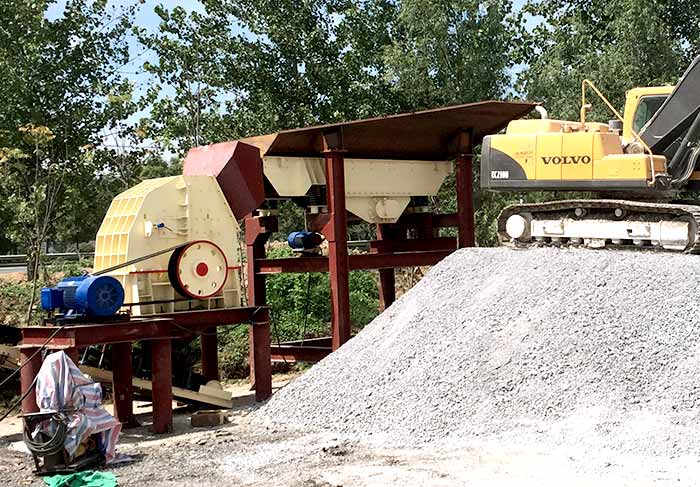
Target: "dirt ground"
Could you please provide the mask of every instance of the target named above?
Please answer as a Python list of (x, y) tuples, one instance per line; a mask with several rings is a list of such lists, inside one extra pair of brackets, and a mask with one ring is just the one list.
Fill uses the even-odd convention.
[[(525, 486), (529, 487), (594, 486), (695, 486), (700, 475), (700, 461), (696, 458), (654, 458), (601, 451), (592, 458), (590, 453), (562, 448), (554, 449), (545, 442), (516, 434), (493, 439), (475, 441), (471, 444), (425, 449), (378, 448), (327, 432), (297, 432), (280, 427), (253, 426), (249, 420), (259, 405), (241, 407), (228, 412), (230, 423), (212, 428), (191, 428), (190, 422), (191, 413), (182, 408), (175, 410), (174, 431), (166, 435), (154, 435), (147, 430), (151, 422), (150, 408), (147, 403), (136, 403), (135, 407), (141, 427), (123, 431), (117, 450), (133, 457), (133, 462), (109, 468), (117, 477), (120, 486), (197, 486), (357, 487), (402, 486)], [(44, 486), (43, 481), (34, 475), (31, 456), (16, 449), (21, 447), (20, 420), (15, 417), (0, 423), (0, 486)]]
[[(188, 412), (175, 414), (174, 433), (166, 435), (154, 435), (148, 432), (149, 413), (141, 414), (142, 427), (126, 430), (121, 437), (118, 450), (134, 457), (134, 462), (108, 469), (116, 474), (120, 486), (278, 486), (301, 487), (456, 486), (590, 486), (694, 485), (700, 471), (697, 459), (676, 459), (666, 465), (663, 459), (630, 458), (604, 462), (592, 471), (590, 460), (568, 452), (538, 451), (537, 447), (524, 448), (515, 442), (509, 447), (504, 444), (434, 450), (383, 449), (357, 444), (328, 432), (303, 433), (250, 426), (249, 418), (255, 406), (230, 411), (231, 423), (216, 428), (191, 428)], [(10, 445), (20, 440), (18, 419), (2, 425), (4, 433), (0, 436), (0, 486), (40, 486), (45, 484), (33, 474), (30, 456), (12, 449)]]

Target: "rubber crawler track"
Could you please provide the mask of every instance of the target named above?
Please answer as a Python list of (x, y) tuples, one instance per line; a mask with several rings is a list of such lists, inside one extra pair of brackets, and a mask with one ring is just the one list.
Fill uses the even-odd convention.
[[(591, 199), (589, 200), (566, 200), (553, 202), (511, 205), (503, 209), (498, 218), (498, 232), (499, 240), (503, 243), (510, 243), (511, 239), (506, 232), (506, 221), (512, 215), (524, 212), (531, 213), (536, 219), (539, 214), (546, 214), (552, 212), (572, 212), (577, 208), (587, 209), (588, 217), (594, 216), (598, 213), (611, 212), (615, 209), (620, 208), (626, 211), (628, 219), (635, 217), (643, 219), (651, 218), (655, 220), (665, 217), (670, 219), (685, 218), (695, 222), (695, 230), (694, 239), (683, 253), (700, 254), (700, 205), (642, 202), (622, 200), (602, 199)], [(615, 244), (609, 244), (605, 247), (615, 247)]]

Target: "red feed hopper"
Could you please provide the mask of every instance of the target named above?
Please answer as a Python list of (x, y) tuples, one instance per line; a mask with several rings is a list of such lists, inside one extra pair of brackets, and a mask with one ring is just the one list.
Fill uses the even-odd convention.
[(239, 141), (233, 141), (204, 146), (190, 149), (183, 163), (183, 175), (207, 175), (216, 177), (220, 187), (230, 206), (235, 217), (240, 220), (261, 205), (265, 198), (264, 190), (262, 161), (259, 148)]

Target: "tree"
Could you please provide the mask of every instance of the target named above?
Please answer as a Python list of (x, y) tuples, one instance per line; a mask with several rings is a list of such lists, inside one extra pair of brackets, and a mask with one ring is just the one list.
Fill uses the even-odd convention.
[(58, 201), (58, 196), (63, 189), (66, 174), (65, 167), (58, 165), (47, 151), (55, 137), (51, 130), (43, 126), (28, 125), (18, 130), (24, 137), (24, 148), (0, 148), (0, 167), (6, 175), (15, 176), (8, 178), (8, 186), (11, 190), (8, 200), (15, 208), (13, 227), (22, 231), (20, 237), (26, 243), (29, 265), (27, 274), (32, 277), (33, 285), (26, 320), (27, 326), (31, 323), (34, 301), (36, 294), (37, 278), (42, 247), (48, 236), (50, 228), (56, 219), (56, 208)]
[[(163, 147), (183, 153), (189, 148), (207, 143), (230, 132), (225, 123), (224, 87), (228, 83), (225, 79), (223, 64), (229, 48), (228, 29), (225, 19), (193, 12), (189, 14), (181, 7), (177, 6), (170, 10), (160, 5), (154, 9), (161, 20), (156, 34), (135, 25), (134, 31), (145, 48), (151, 50), (157, 59), (153, 62), (147, 60), (142, 68), (153, 76), (153, 83), (141, 103), (151, 108), (150, 118), (143, 123), (143, 130)], [(164, 91), (171, 94), (161, 96)]]
[(3, 81), (0, 85), (0, 144), (5, 162), (3, 166), (2, 200), (14, 202), (9, 233), (14, 241), (27, 250), (29, 278), (34, 278), (42, 249), (54, 223), (63, 215), (66, 193), (74, 200), (82, 198), (87, 208), (96, 190), (84, 184), (86, 171), (95, 176), (94, 168), (87, 167), (84, 155), (88, 147), (101, 144), (100, 130), (111, 127), (128, 115), (131, 106), (123, 101), (130, 96), (132, 88), (120, 74), (120, 69), (128, 60), (128, 47), (124, 37), (132, 21), (133, 7), (114, 10), (108, 9), (106, 1), (68, 0), (61, 15), (53, 19), (46, 18), (47, 8), (53, 3), (46, 0), (27, 2), (23, 0), (7, 0), (0, 11), (0, 70), (3, 74)]
[[(697, 0), (685, 0), (669, 2), (654, 0), (613, 0), (606, 2), (586, 0), (569, 1), (557, 0), (528, 1), (522, 15), (542, 16), (542, 22), (530, 32), (521, 29), (520, 61), (528, 65), (519, 78), (519, 88), (532, 100), (543, 101), (554, 118), (578, 119), (581, 84), (583, 79), (591, 79), (619, 110), (623, 107), (625, 91), (633, 87), (675, 83), (691, 59), (698, 53), (700, 29), (700, 13)], [(601, 121), (606, 121), (613, 116), (602, 103), (593, 104), (596, 109), (591, 115)], [(520, 24), (525, 24), (521, 15)]]
[(382, 0), (364, 2), (319, 0), (300, 2), (289, 0), (272, 2), (263, 0), (218, 1), (204, 0), (205, 11), (188, 13), (180, 7), (155, 9), (161, 20), (158, 32), (136, 31), (142, 44), (156, 53), (156, 59), (145, 63), (144, 68), (154, 75), (154, 84), (144, 102), (154, 104), (150, 119), (145, 125), (150, 136), (180, 153), (195, 145), (276, 131), (281, 129), (389, 113), (398, 107), (397, 98), (384, 78), (383, 48), (389, 43), (389, 32), (396, 10), (393, 2)]
[(443, 105), (477, 101), (502, 97), (510, 83), (507, 69), (511, 67), (511, 34), (504, 20), (511, 11), (511, 2), (498, 0), (452, 0), (441, 2), (434, 2), (430, 0), (402, 0), (391, 45), (386, 48), (384, 57), (388, 67), (387, 75), (395, 90), (405, 98), (404, 106), (408, 109), (432, 108)]

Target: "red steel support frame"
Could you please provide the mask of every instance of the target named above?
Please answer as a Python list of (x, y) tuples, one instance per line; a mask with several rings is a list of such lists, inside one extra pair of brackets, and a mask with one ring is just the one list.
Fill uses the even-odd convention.
[(458, 248), (475, 247), (473, 191), (473, 134), (470, 132), (461, 132), (456, 139), (456, 184), (458, 211)]
[[(249, 214), (245, 220), (245, 228), (247, 252), (248, 296), (249, 306), (264, 306), (266, 302), (266, 289), (265, 276), (259, 273), (259, 260), (265, 258), (265, 245), (270, 236), (277, 228), (277, 217), (255, 217)], [(264, 401), (272, 395), (271, 370), (271, 351), (270, 326), (250, 326), (249, 347), (250, 379), (255, 389), (257, 401)]]
[(328, 242), (329, 255), (328, 259), (329, 277), (331, 288), (332, 350), (336, 350), (350, 339), (351, 335), (349, 296), (349, 264), (347, 246), (347, 220), (345, 186), (344, 161), (342, 142), (342, 132), (335, 132), (324, 135), (325, 161), (325, 171), (327, 191), (328, 207), (330, 218), (329, 223), (326, 227), (325, 236)]
[[(448, 215), (415, 213), (403, 215), (395, 224), (377, 225), (377, 240), (370, 243), (372, 253), (348, 256), (347, 245), (348, 215), (346, 211), (343, 132), (341, 128), (323, 133), (323, 148), (325, 167), (328, 213), (307, 217), (307, 228), (323, 233), (328, 243), (328, 258), (308, 257), (273, 259), (265, 259), (264, 243), (269, 236), (251, 216), (246, 218), (246, 236), (248, 248), (248, 273), (250, 305), (261, 305), (265, 303), (264, 275), (291, 272), (328, 272), (331, 289), (331, 312), (332, 326), (331, 347), (288, 344), (273, 347), (275, 359), (300, 360), (317, 360), (330, 350), (334, 351), (350, 339), (351, 333), (349, 298), (349, 270), (375, 269), (379, 271), (380, 285), (380, 303), (382, 311), (392, 304), (396, 297), (394, 268), (434, 265), (457, 248), (475, 246), (473, 190), (473, 131), (462, 130), (452, 139), (448, 152), (456, 162), (457, 213)], [(437, 228), (457, 227), (459, 237), (438, 237)], [(251, 345), (251, 354), (258, 347)], [(269, 337), (263, 341), (269, 343)]]
[[(391, 268), (392, 269), (381, 269), (378, 271), (379, 275), (379, 288), (380, 312), (382, 312), (392, 304), (395, 300), (395, 269)], [(395, 236), (396, 230), (386, 225), (377, 225), (376, 228), (377, 240), (380, 241), (392, 240)]]
[(132, 365), (132, 344), (128, 342), (112, 344), (112, 359), (114, 407), (115, 417), (126, 427), (134, 427), (139, 425), (133, 413), (133, 389), (132, 378), (133, 374)]
[(204, 330), (200, 336), (201, 361), (202, 371), (202, 375), (208, 380), (219, 380), (218, 353), (217, 329), (215, 325)]
[(21, 392), (27, 395), (22, 402), (23, 413), (38, 412), (33, 386), (33, 382), (41, 367), (42, 357), (39, 352), (30, 360), (32, 355), (44, 346), (49, 350), (70, 350), (98, 344), (111, 344), (113, 359), (113, 382), (115, 410), (116, 417), (128, 426), (136, 424), (132, 402), (133, 387), (132, 383), (131, 342), (140, 341), (150, 342), (152, 363), (153, 430), (157, 433), (164, 433), (172, 430), (172, 381), (171, 340), (182, 338), (192, 338), (216, 326), (241, 323), (249, 323), (256, 347), (256, 382), (259, 386), (255, 396), (257, 400), (267, 399), (271, 391), (271, 366), (269, 332), (270, 315), (267, 307), (242, 307), (238, 308), (182, 312), (109, 324), (77, 324), (60, 329), (56, 326), (44, 326), (26, 327), (22, 329), (23, 340), (20, 349), (21, 362), (26, 364), (21, 370)]
[(34, 380), (39, 372), (43, 361), (41, 353), (37, 353), (30, 361), (30, 357), (36, 352), (39, 351), (39, 347), (29, 347), (25, 348), (20, 348), (20, 364), (26, 364), (20, 371), (20, 377), (21, 391), (23, 392), (31, 390), (22, 401), (21, 407), (23, 413), (32, 413), (40, 411), (36, 402), (36, 394), (33, 386)]
[(156, 433), (164, 433), (172, 431), (172, 374), (171, 351), (171, 339), (157, 339), (150, 342), (151, 347), (152, 387), (153, 423), (152, 429)]

